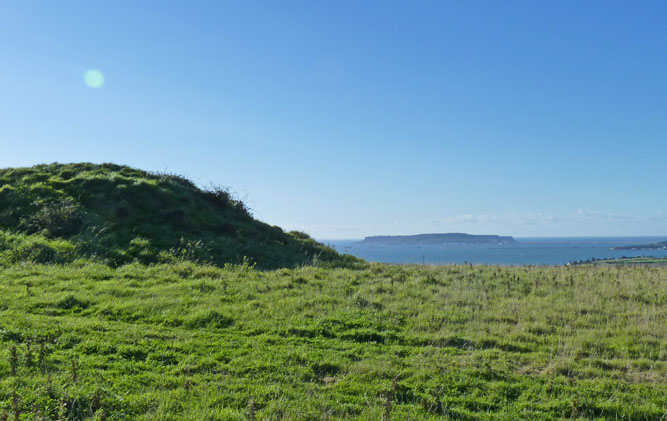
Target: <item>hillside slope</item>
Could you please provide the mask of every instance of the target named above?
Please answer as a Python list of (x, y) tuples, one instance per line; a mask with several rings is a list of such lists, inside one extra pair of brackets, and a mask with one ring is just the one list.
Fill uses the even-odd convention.
[(168, 174), (157, 174), (114, 164), (79, 163), (39, 165), (33, 167), (0, 169), (0, 262), (13, 263), (20, 261), (51, 262), (61, 263), (81, 258), (90, 258), (114, 265), (135, 261), (150, 263), (178, 260), (194, 260), (220, 265), (227, 263), (249, 263), (261, 268), (290, 267), (318, 262), (339, 266), (357, 262), (352, 256), (342, 256), (332, 249), (316, 242), (303, 233), (285, 233), (280, 227), (268, 225), (253, 218), (243, 203), (232, 198), (226, 189), (203, 190), (184, 177)]

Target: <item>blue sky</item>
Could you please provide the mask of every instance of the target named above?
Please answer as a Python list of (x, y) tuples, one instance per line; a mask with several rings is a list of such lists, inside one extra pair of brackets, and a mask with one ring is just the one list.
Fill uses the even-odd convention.
[[(286, 229), (301, 229), (321, 239), (358, 238), (368, 235), (455, 231), (523, 236), (667, 235), (667, 2), (563, 1), (357, 2), (89, 1), (8, 1), (0, 3), (0, 168), (48, 162), (116, 162), (150, 170), (180, 173), (203, 185), (214, 183), (229, 186), (248, 202), (258, 218)], [(93, 89), (84, 83), (84, 74), (94, 68), (104, 75), (103, 86)]]

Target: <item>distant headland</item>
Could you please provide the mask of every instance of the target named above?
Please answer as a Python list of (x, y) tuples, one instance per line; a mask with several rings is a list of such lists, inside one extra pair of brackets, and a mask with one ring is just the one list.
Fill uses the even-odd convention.
[(367, 236), (359, 244), (380, 245), (433, 245), (456, 244), (509, 244), (516, 243), (516, 240), (511, 236), (485, 235), (474, 235), (462, 233), (435, 233), (431, 234), (424, 234), (401, 236)]
[(612, 250), (667, 250), (667, 241), (662, 241), (664, 242), (660, 242), (649, 244), (637, 245), (633, 245), (617, 247), (612, 248)]

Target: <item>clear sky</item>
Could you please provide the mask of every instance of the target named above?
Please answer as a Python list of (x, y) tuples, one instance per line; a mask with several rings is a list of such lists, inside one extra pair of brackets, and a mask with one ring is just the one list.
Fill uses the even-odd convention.
[(50, 162), (116, 162), (150, 170), (180, 173), (203, 185), (213, 183), (229, 186), (246, 200), (259, 219), (290, 229), (301, 229), (320, 239), (359, 238), (367, 235), (457, 231), (522, 236), (667, 235), (667, 1), (302, 1), (24, 1), (0, 1), (0, 168)]

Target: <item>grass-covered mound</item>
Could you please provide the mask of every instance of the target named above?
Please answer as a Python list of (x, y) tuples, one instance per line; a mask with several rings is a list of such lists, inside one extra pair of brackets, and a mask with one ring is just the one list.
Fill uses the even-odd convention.
[(514, 268), (456, 266), (436, 267), (372, 265), (365, 270), (331, 269), (312, 267), (259, 272), (246, 266), (215, 268), (185, 262), (165, 265), (126, 265), (115, 269), (102, 265), (18, 265), (0, 269), (0, 419), (43, 420), (352, 420), (554, 420), (664, 420), (667, 406), (667, 267), (599, 267), (595, 266)]
[(289, 267), (316, 262), (332, 265), (350, 265), (357, 261), (350, 256), (341, 256), (334, 250), (316, 242), (303, 233), (285, 233), (280, 227), (268, 225), (253, 218), (245, 205), (231, 196), (227, 190), (218, 188), (202, 189), (183, 177), (169, 174), (157, 174), (114, 164), (41, 164), (33, 167), (0, 169), (0, 263), (10, 264), (21, 261), (44, 263), (64, 263), (80, 258), (95, 259), (115, 266), (129, 262), (154, 263), (185, 259), (221, 265), (246, 262), (262, 268)]

